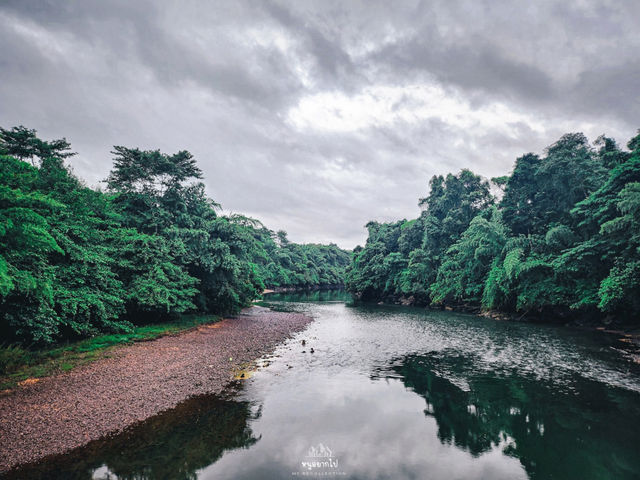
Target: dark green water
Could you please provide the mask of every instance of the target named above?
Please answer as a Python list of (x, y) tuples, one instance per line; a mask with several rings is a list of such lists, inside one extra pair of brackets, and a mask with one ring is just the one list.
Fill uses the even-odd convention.
[(305, 296), (271, 296), (268, 303), (275, 307), (310, 313), (316, 320), (308, 329), (277, 349), (255, 376), (230, 390), (225, 396), (195, 398), (122, 434), (14, 473), (14, 478), (206, 479), (372, 478), (407, 479), (640, 479), (640, 371), (617, 348), (617, 339), (600, 334), (547, 326), (500, 322), (469, 315), (404, 308), (348, 306), (340, 293), (317, 293)]

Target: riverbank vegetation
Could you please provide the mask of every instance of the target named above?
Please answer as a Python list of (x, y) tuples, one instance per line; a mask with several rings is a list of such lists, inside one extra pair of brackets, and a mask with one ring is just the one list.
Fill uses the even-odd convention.
[(5, 342), (39, 346), (106, 333), (132, 333), (137, 326), (174, 318), (185, 313), (220, 314), (232, 313), (249, 304), (267, 287), (304, 287), (341, 284), (350, 254), (334, 245), (296, 244), (289, 241), (285, 232), (273, 232), (256, 220), (239, 215), (220, 216), (219, 205), (206, 195), (202, 172), (188, 151), (166, 154), (156, 150), (147, 151), (119, 146), (113, 147), (114, 163), (103, 190), (88, 187), (72, 173), (64, 160), (75, 154), (65, 139), (46, 141), (38, 138), (35, 131), (22, 127), (0, 130), (0, 335)]
[(113, 347), (151, 340), (168, 335), (177, 334), (201, 325), (214, 323), (222, 317), (211, 315), (186, 314), (165, 320), (161, 323), (152, 323), (144, 325), (135, 325), (127, 333), (108, 333), (55, 345), (43, 346), (39, 348), (27, 348), (17, 343), (0, 348), (0, 392), (61, 372), (69, 371), (76, 367), (95, 361), (110, 355)]
[(582, 133), (565, 135), (547, 148), (542, 156), (529, 153), (518, 158), (510, 175), (486, 180), (468, 170), (431, 178), (428, 196), (418, 201), (422, 211), (418, 218), (389, 223), (369, 222), (366, 246), (356, 248), (346, 276), (346, 288), (361, 300), (493, 310), (557, 319), (579, 314), (583, 318), (609, 319), (615, 317), (636, 323), (640, 313), (640, 134), (627, 142), (628, 150), (620, 148), (613, 139), (601, 135), (592, 146)]

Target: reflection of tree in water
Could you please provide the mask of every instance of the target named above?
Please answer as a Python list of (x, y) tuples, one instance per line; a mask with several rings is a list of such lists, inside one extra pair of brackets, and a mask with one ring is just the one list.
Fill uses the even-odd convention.
[(250, 419), (255, 418), (248, 403), (225, 400), (212, 396), (201, 396), (190, 399), (173, 409), (151, 418), (113, 437), (93, 442), (66, 455), (55, 457), (12, 473), (8, 478), (53, 479), (91, 479), (94, 471), (102, 466), (121, 480), (176, 480), (197, 478), (196, 471), (216, 462), (226, 450), (249, 447), (257, 442), (248, 425)]
[(499, 445), (505, 454), (518, 458), (531, 478), (608, 479), (640, 478), (640, 433), (632, 426), (640, 424), (640, 395), (635, 393), (585, 379), (576, 374), (572, 381), (559, 385), (514, 374), (498, 374), (474, 368), (474, 361), (451, 352), (442, 352), (424, 355), (413, 355), (403, 358), (394, 369), (402, 378), (406, 386), (425, 398), (427, 404), (425, 414), (434, 418), (438, 426), (438, 436), (442, 443), (455, 445), (469, 451), (474, 457)]

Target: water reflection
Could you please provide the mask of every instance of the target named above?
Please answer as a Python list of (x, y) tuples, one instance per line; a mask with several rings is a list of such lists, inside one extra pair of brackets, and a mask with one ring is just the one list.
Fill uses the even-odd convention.
[(499, 446), (505, 455), (518, 458), (531, 478), (546, 478), (615, 479), (636, 478), (640, 468), (640, 434), (637, 429), (629, 429), (629, 424), (640, 425), (640, 409), (636, 394), (576, 376), (567, 388), (560, 388), (552, 383), (529, 378), (519, 375), (498, 375), (494, 372), (479, 372), (474, 367), (474, 359), (447, 350), (423, 355), (409, 355), (393, 362), (392, 371), (409, 389), (426, 399), (425, 415), (436, 420), (438, 427), (438, 437), (443, 444), (451, 444), (468, 451), (476, 457)]
[(111, 440), (101, 442), (15, 474), (13, 478), (103, 478), (111, 473), (122, 479), (283, 479), (302, 471), (310, 449), (321, 444), (329, 447), (347, 479), (547, 479), (640, 479), (640, 378), (637, 365), (627, 363), (602, 335), (512, 322), (497, 322), (474, 316), (396, 307), (346, 306), (339, 292), (311, 292), (305, 295), (268, 295), (272, 306), (311, 314), (316, 320), (270, 356), (269, 366), (258, 371), (232, 399), (199, 398)]
[(171, 410), (151, 418), (116, 436), (93, 442), (66, 455), (54, 457), (9, 473), (6, 478), (17, 479), (48, 479), (171, 480), (196, 480), (199, 470), (217, 461), (226, 450), (248, 448), (260, 440), (254, 436), (249, 426), (250, 421), (259, 418), (260, 412), (252, 409), (250, 403), (230, 400), (214, 396), (201, 396), (190, 399)]

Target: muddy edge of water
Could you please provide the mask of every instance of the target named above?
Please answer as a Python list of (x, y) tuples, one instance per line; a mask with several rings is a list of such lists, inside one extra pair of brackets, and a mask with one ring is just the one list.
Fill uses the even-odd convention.
[(46, 378), (0, 398), (0, 473), (16, 466), (68, 451), (109, 434), (117, 433), (134, 424), (173, 407), (192, 396), (222, 392), (239, 368), (270, 352), (280, 343), (297, 332), (303, 330), (313, 319), (298, 313), (278, 312), (257, 306), (243, 310), (240, 315), (178, 335), (166, 337), (117, 349), (112, 356), (54, 377)]

